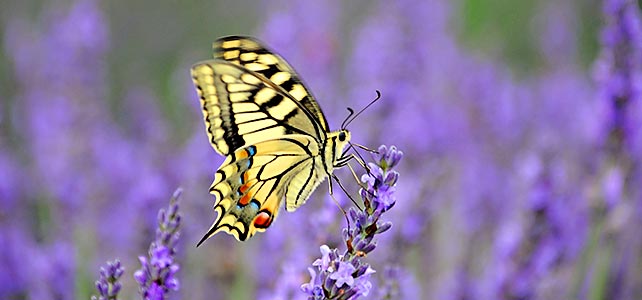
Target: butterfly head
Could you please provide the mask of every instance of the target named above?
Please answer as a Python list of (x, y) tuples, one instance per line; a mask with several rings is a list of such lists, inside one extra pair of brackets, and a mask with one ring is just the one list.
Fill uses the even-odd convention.
[(348, 143), (350, 140), (350, 133), (348, 130), (344, 129), (339, 131), (338, 132), (337, 138), (339, 143)]
[[(333, 150), (331, 151), (332, 155), (331, 159), (336, 162), (343, 156), (344, 152), (350, 141), (351, 137), (350, 132), (346, 129), (342, 129), (333, 132), (328, 135), (328, 146)], [(331, 152), (329, 150), (328, 154)]]

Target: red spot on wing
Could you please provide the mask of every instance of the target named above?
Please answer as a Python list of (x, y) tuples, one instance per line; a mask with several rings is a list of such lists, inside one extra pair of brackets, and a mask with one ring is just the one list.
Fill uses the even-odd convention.
[[(239, 199), (239, 203), (242, 207), (243, 206), (247, 205), (250, 201), (252, 199), (253, 195), (252, 193), (246, 193)], [(246, 185), (242, 186), (242, 187), (238, 189), (240, 190)]]
[(250, 187), (250, 184), (248, 183), (247, 183), (243, 184), (243, 185), (239, 187), (239, 191), (243, 194), (245, 194)]
[(269, 227), (273, 219), (271, 214), (270, 213), (265, 211), (260, 211), (254, 219), (254, 226), (257, 228), (265, 228)]

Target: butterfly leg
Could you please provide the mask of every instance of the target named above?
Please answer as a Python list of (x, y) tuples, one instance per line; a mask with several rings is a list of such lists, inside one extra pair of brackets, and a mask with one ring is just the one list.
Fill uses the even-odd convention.
[(361, 209), (361, 208), (354, 198), (348, 193), (346, 189), (342, 184), (336, 175), (332, 174), (332, 179), (333, 179), (337, 182), (340, 187), (344, 192), (346, 195), (353, 203), (357, 208)]
[(331, 195), (333, 195), (333, 191), (332, 180), (330, 180), (328, 181), (329, 193)]
[[(334, 195), (332, 191), (332, 180), (335, 179), (336, 181), (336, 178), (332, 178), (331, 176), (330, 180), (328, 180), (329, 189), (330, 191), (330, 195), (332, 199), (340, 210), (344, 216), (349, 231), (351, 225), (346, 211), (342, 208), (340, 204), (334, 196)], [(347, 193), (346, 191), (346, 195), (348, 195)]]
[(346, 164), (351, 172), (351, 173), (359, 186), (363, 188), (362, 184), (361, 186), (361, 181), (360, 179), (354, 170), (352, 166), (348, 163)]
[(373, 149), (368, 148), (365, 146), (355, 143), (350, 142), (350, 144), (359, 148), (365, 151), (372, 153), (378, 154), (378, 151)]
[(343, 209), (338, 201), (334, 196), (333, 191), (332, 184), (332, 180), (331, 178), (328, 182), (329, 189), (329, 193), (332, 199), (344, 215), (346, 218), (347, 221), (347, 214), (345, 210)]
[(371, 152), (376, 153), (376, 151), (369, 149), (364, 146), (357, 144), (350, 143), (350, 148), (354, 149), (354, 153), (348, 154), (350, 155), (344, 153), (338, 160), (336, 165), (335, 168), (340, 167), (344, 165), (349, 161), (352, 159), (354, 159), (365, 169), (368, 174), (372, 174), (370, 168), (366, 165), (365, 161), (361, 155), (357, 150), (354, 145), (356, 145), (361, 148), (367, 151)]
[(328, 180), (329, 192), (330, 195), (333, 200), (344, 214), (345, 215), (346, 214), (344, 209), (341, 206), (334, 196), (333, 190), (332, 179), (336, 180), (339, 185), (346, 195), (351, 199), (353, 203), (356, 201), (351, 198), (351, 197), (344, 187), (341, 184), (336, 176), (337, 175), (332, 174), (330, 180)]
[[(352, 172), (355, 173), (351, 166), (349, 165), (349, 161), (353, 159), (359, 163), (366, 171), (368, 174), (372, 174), (369, 168), (365, 163), (362, 157), (355, 151), (358, 154), (352, 153), (348, 155), (345, 155), (338, 159), (337, 163), (334, 168), (342, 167), (346, 165), (348, 165)], [(357, 179), (357, 183), (361, 181)], [(356, 174), (354, 178), (357, 178)]]
[(361, 166), (365, 168), (368, 174), (371, 174), (369, 169), (365, 164), (361, 158), (352, 153), (352, 154), (343, 156), (339, 159), (337, 164), (334, 168), (339, 167), (348, 166), (355, 180), (359, 186), (367, 192), (370, 193), (367, 188), (363, 185), (361, 180), (356, 173), (353, 168), (349, 163), (349, 161), (353, 159), (357, 161)]
[(361, 165), (365, 168), (367, 168), (365, 165), (365, 164), (358, 156), (353, 153), (351, 154), (346, 154), (339, 158), (334, 166), (334, 168), (339, 168), (344, 166), (347, 165), (350, 160), (354, 159)]
[(351, 172), (358, 185), (365, 191), (370, 194), (374, 197), (376, 195), (374, 195), (368, 190), (366, 186), (363, 185), (363, 183), (356, 173), (353, 168), (350, 164), (346, 162), (345, 165), (347, 165)]

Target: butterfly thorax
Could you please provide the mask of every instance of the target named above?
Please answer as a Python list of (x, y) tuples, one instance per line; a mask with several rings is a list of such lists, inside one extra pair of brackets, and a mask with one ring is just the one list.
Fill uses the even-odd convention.
[(327, 134), (325, 145), (325, 162), (326, 172), (331, 174), (336, 165), (337, 161), (343, 156), (344, 150), (350, 141), (351, 135), (348, 130), (342, 129), (343, 130), (334, 131)]

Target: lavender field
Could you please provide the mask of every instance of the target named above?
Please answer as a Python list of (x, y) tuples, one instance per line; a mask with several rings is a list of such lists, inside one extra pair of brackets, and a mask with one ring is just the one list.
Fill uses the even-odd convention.
[[(1, 3), (0, 19), (0, 299), (234, 299), (547, 299), (642, 299), (642, 13), (638, 0), (598, 0), (522, 1), (494, 0), (306, 1), (210, 2), (61, 0)], [(256, 36), (288, 60), (313, 92), (333, 129), (338, 129), (349, 108), (363, 108), (381, 92), (382, 98), (349, 125), (353, 141), (381, 151), (378, 156), (362, 152), (374, 172), (363, 177), (367, 192), (362, 192), (347, 168), (335, 171), (354, 199), (371, 203), (372, 209), (361, 213), (335, 184), (335, 197), (349, 215), (344, 216), (323, 183), (303, 207), (292, 213), (282, 211), (271, 227), (244, 243), (222, 233), (195, 247), (214, 219), (214, 196), (207, 192), (222, 159), (208, 143), (198, 99), (189, 72), (192, 63), (211, 58), (211, 44), (217, 37), (234, 34)], [(352, 163), (360, 176), (365, 170)], [(365, 227), (377, 223), (377, 232)], [(344, 231), (348, 219), (353, 227)]]

